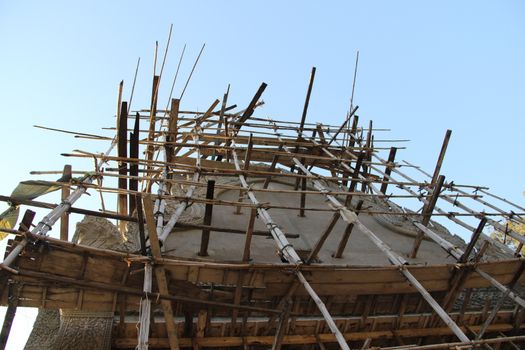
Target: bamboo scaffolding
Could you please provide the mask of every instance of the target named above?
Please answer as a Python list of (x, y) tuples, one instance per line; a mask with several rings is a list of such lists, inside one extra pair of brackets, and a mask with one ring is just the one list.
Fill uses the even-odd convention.
[[(297, 266), (298, 265), (303, 264), (292, 245), (289, 243), (284, 234), (273, 221), (271, 217), (264, 208), (258, 208), (259, 217), (266, 225), (270, 231), (282, 255), (288, 262)], [(335, 336), (341, 349), (350, 350), (343, 336), (333, 320), (326, 307), (299, 270), (296, 270), (295, 274), (308, 293), (312, 298), (323, 315), (330, 329)], [(251, 190), (243, 175), (239, 175), (239, 180), (246, 189), (247, 196), (249, 197), (253, 204), (257, 205), (259, 202)], [(235, 150), (232, 151), (233, 160), (237, 170), (240, 170), (240, 164)], [(235, 143), (232, 138), (231, 146), (235, 147)]]
[[(334, 197), (330, 195), (326, 195), (329, 205), (338, 209), (341, 215), (341, 218), (349, 224), (353, 223), (358, 228), (386, 255), (392, 264), (399, 267), (400, 273), (404, 275), (439, 316), (461, 341), (466, 342), (471, 341), (450, 317), (432, 297), (413, 275), (404, 267), (406, 260), (397, 254), (364, 225), (360, 221), (355, 213), (351, 212)], [(306, 174), (311, 173), (299, 160), (293, 158), (296, 165)], [(318, 190), (322, 192), (327, 189), (317, 180), (314, 180), (314, 184)], [(276, 131), (276, 137), (280, 139), (280, 136)], [(289, 150), (285, 145), (282, 149)]]

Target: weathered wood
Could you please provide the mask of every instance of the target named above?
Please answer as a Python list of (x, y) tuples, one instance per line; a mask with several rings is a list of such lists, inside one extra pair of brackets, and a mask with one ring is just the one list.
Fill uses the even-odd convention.
[(305, 264), (309, 264), (316, 258), (324, 243), (332, 231), (340, 217), (340, 213), (339, 212), (335, 212), (332, 217), (328, 225), (323, 233), (319, 238), (314, 247), (305, 261)]
[[(210, 234), (210, 230), (206, 228), (202, 230), (201, 239), (200, 250), (198, 254), (200, 256), (208, 256), (208, 249)], [(203, 224), (208, 226), (211, 225), (212, 219), (213, 208), (213, 204), (207, 203), (205, 206), (205, 211), (204, 215)], [(214, 198), (214, 194), (215, 180), (209, 180), (207, 184), (206, 199), (210, 199), (210, 200)]]
[(482, 218), (478, 226), (474, 232), (473, 233), (470, 241), (465, 250), (463, 254), (459, 259), (458, 262), (463, 263), (467, 262), (471, 253), (475, 247), (476, 243), (480, 236), (485, 226), (487, 221), (486, 218)]
[(254, 228), (255, 219), (257, 215), (257, 210), (253, 207), (250, 212), (250, 216), (246, 233), (245, 243), (242, 260), (243, 262), (247, 262), (250, 261), (250, 252), (251, 244)]
[[(245, 154), (243, 170), (245, 171), (249, 170), (252, 152), (253, 147), (252, 134), (250, 134), (247, 147)], [(244, 194), (243, 188), (239, 190), (238, 202), (242, 202), (243, 198), (243, 192)], [(235, 214), (240, 214), (241, 212), (241, 206), (237, 206), (236, 209)], [(247, 179), (247, 175), (245, 175), (246, 180)]]
[[(69, 223), (69, 215), (67, 212), (62, 215), (61, 219), (60, 228), (60, 239), (68, 241)], [(65, 179), (71, 179), (72, 175), (72, 169), (71, 165), (65, 165), (63, 171), (62, 177)], [(70, 193), (70, 188), (67, 186), (63, 186), (61, 190), (61, 200), (64, 201), (69, 197)]]
[[(137, 113), (135, 117), (134, 126), (133, 132), (130, 133), (130, 138), (129, 153), (131, 159), (139, 159), (139, 130), (140, 124), (139, 114)], [(128, 181), (129, 181), (129, 186), (130, 192), (138, 192), (138, 187), (139, 165), (137, 162), (129, 162), (129, 173), (130, 177)], [(136, 201), (136, 197), (130, 193), (128, 200), (129, 202), (129, 215), (133, 215), (133, 213), (137, 207)]]
[[(128, 145), (127, 134), (127, 126), (128, 112), (127, 102), (123, 101), (121, 104), (121, 110), (119, 114), (117, 130), (117, 149), (118, 157), (122, 159), (126, 159), (128, 154), (127, 149)], [(120, 193), (118, 196), (118, 213), (121, 215), (127, 215), (128, 211), (128, 199), (126, 193)], [(128, 171), (126, 161), (123, 160), (119, 162), (119, 175), (127, 175)], [(127, 189), (127, 180), (123, 177), (119, 177), (118, 182), (118, 186), (119, 190), (126, 191)], [(121, 221), (119, 224), (119, 229), (122, 234), (126, 229), (126, 223)]]
[[(279, 159), (279, 154), (278, 154), (283, 148), (283, 144), (281, 144), (278, 146), (277, 153), (274, 154), (272, 160), (269, 170), (270, 172), (274, 172), (274, 171)], [(268, 176), (267, 176), (263, 185), (263, 189), (267, 189), (271, 180), (272, 176), (270, 175)]]
[(178, 124), (179, 114), (180, 100), (176, 99), (171, 99), (171, 106), (169, 116), (168, 133), (166, 137), (166, 143), (165, 147), (166, 153), (166, 162), (171, 163), (175, 155), (173, 146), (171, 143), (177, 141), (178, 131)]
[(306, 119), (310, 98), (312, 90), (315, 77), (316, 69), (316, 67), (312, 67), (311, 72), (310, 79), (308, 87), (304, 105), (299, 128), (300, 132), (302, 133)]
[(381, 186), (380, 191), (384, 194), (386, 194), (387, 189), (388, 185), (388, 181), (390, 178), (391, 172), (392, 167), (395, 167), (394, 162), (396, 154), (397, 148), (395, 147), (391, 147), (390, 152), (388, 157), (388, 161), (387, 165), (385, 169), (385, 174), (383, 178), (383, 182)]
[(6, 311), (4, 320), (0, 334), (0, 350), (4, 350), (7, 344), (11, 329), (13, 321), (14, 320), (18, 304), (18, 298), (20, 290), (22, 286), (17, 284), (12, 284), (12, 282), (9, 286), (8, 306)]
[[(162, 257), (160, 247), (159, 240), (157, 234), (153, 210), (152, 199), (150, 195), (144, 195), (143, 202), (146, 221), (148, 229), (149, 238), (152, 255), (156, 259)], [(177, 329), (175, 324), (171, 302), (168, 300), (162, 300), (161, 303), (163, 309), (167, 332), (170, 346), (170, 350), (179, 350), (179, 345), (177, 333)], [(157, 285), (160, 293), (165, 294), (169, 294), (168, 284), (164, 267), (157, 265), (155, 267), (155, 273)]]
[[(422, 223), (424, 226), (428, 226), (433, 211), (435, 207), (445, 180), (445, 176), (441, 175), (438, 178), (436, 183), (434, 183), (433, 190), (429, 200), (427, 204), (425, 204), (422, 210), (422, 216), (423, 214)], [(411, 258), (416, 258), (418, 251), (424, 236), (424, 233), (420, 230), (414, 241), (414, 243), (410, 255)]]
[(272, 345), (272, 350), (280, 350), (282, 345), (283, 340), (285, 333), (286, 327), (289, 320), (290, 313), (292, 305), (291, 302), (288, 301), (285, 306), (278, 325), (277, 328), (273, 344)]
[(437, 182), (439, 174), (440, 174), (442, 164), (444, 160), (445, 155), (448, 145), (451, 136), (452, 130), (448, 129), (446, 132), (442, 146), (440, 152), (432, 178), (431, 183), (433, 184)]
[[(342, 258), (344, 251), (350, 236), (354, 226), (353, 222), (349, 224), (347, 224), (343, 235), (340, 241), (337, 249), (333, 256), (336, 258)], [(357, 204), (355, 210), (356, 215), (359, 215), (361, 209), (363, 204), (363, 200), (360, 200)]]

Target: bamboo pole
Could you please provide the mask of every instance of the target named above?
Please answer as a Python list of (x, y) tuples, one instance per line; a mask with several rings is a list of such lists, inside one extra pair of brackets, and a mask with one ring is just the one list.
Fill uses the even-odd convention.
[[(461, 341), (469, 341), (468, 338), (444, 310), (440, 306), (417, 280), (404, 266), (407, 262), (380, 239), (370, 230), (364, 225), (360, 221), (355, 213), (351, 212), (334, 197), (330, 195), (325, 195), (329, 204), (340, 211), (342, 219), (349, 224), (352, 223), (357, 227), (385, 254), (393, 265), (399, 266), (400, 271), (411, 283), (433, 309)], [(293, 160), (298, 167), (307, 174), (311, 174), (309, 170), (294, 157)], [(314, 186), (320, 191), (325, 191), (326, 189), (318, 180), (314, 180)], [(279, 134), (276, 131), (276, 137), (280, 138)], [(283, 150), (289, 150), (285, 145)]]

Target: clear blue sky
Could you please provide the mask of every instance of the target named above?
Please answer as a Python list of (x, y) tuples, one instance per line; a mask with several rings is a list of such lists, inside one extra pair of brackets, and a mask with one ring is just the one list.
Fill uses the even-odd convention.
[[(66, 1), (0, 1), (0, 107), (4, 171), (0, 185), (0, 194), (8, 195), (20, 180), (29, 178), (29, 170), (60, 169), (66, 161), (58, 154), (78, 148), (102, 152), (107, 144), (81, 143), (69, 136), (44, 132), (31, 127), (34, 123), (102, 134), (100, 126), (113, 126), (118, 81), (125, 79), (125, 98), (128, 97), (137, 57), (143, 58), (133, 107), (148, 106), (154, 43), (158, 39), (163, 49), (170, 23), (175, 25), (165, 74), (170, 80), (175, 70), (178, 56), (185, 42), (188, 46), (181, 74), (185, 78), (202, 43), (206, 43), (205, 52), (183, 101), (183, 108), (206, 109), (215, 98), (221, 98), (228, 83), (232, 85), (230, 102), (246, 105), (262, 81), (269, 85), (263, 97), (267, 105), (257, 113), (299, 120), (311, 66), (317, 66), (317, 72), (308, 120), (340, 125), (348, 108), (355, 54), (360, 49), (360, 62), (355, 99), (364, 122), (372, 118), (376, 126), (393, 129), (388, 137), (407, 138), (412, 140), (398, 156), (432, 170), (446, 129), (453, 129), (453, 134), (442, 172), (456, 182), (490, 186), (496, 192), (523, 205), (525, 180), (523, 176), (525, 69), (525, 4), (520, 1), (371, 1), (365, 2), (241, 1), (149, 2), (127, 1), (96, 1), (71, 3)], [(168, 82), (167, 78), (161, 88), (161, 101), (166, 101)], [(87, 169), (91, 163), (85, 166), (74, 163), (74, 168)]]

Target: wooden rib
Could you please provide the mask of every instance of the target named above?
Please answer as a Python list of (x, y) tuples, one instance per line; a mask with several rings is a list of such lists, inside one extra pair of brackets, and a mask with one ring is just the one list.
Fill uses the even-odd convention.
[[(159, 241), (157, 234), (153, 210), (152, 199), (150, 195), (146, 194), (143, 198), (144, 211), (150, 240), (149, 239), (152, 254), (154, 259), (161, 258), (161, 253)], [(171, 350), (179, 350), (179, 343), (177, 333), (177, 329), (174, 318), (171, 301), (162, 299), (161, 304), (163, 309), (170, 349)], [(161, 294), (169, 294), (168, 284), (164, 267), (156, 264), (154, 268), (158, 289)]]

